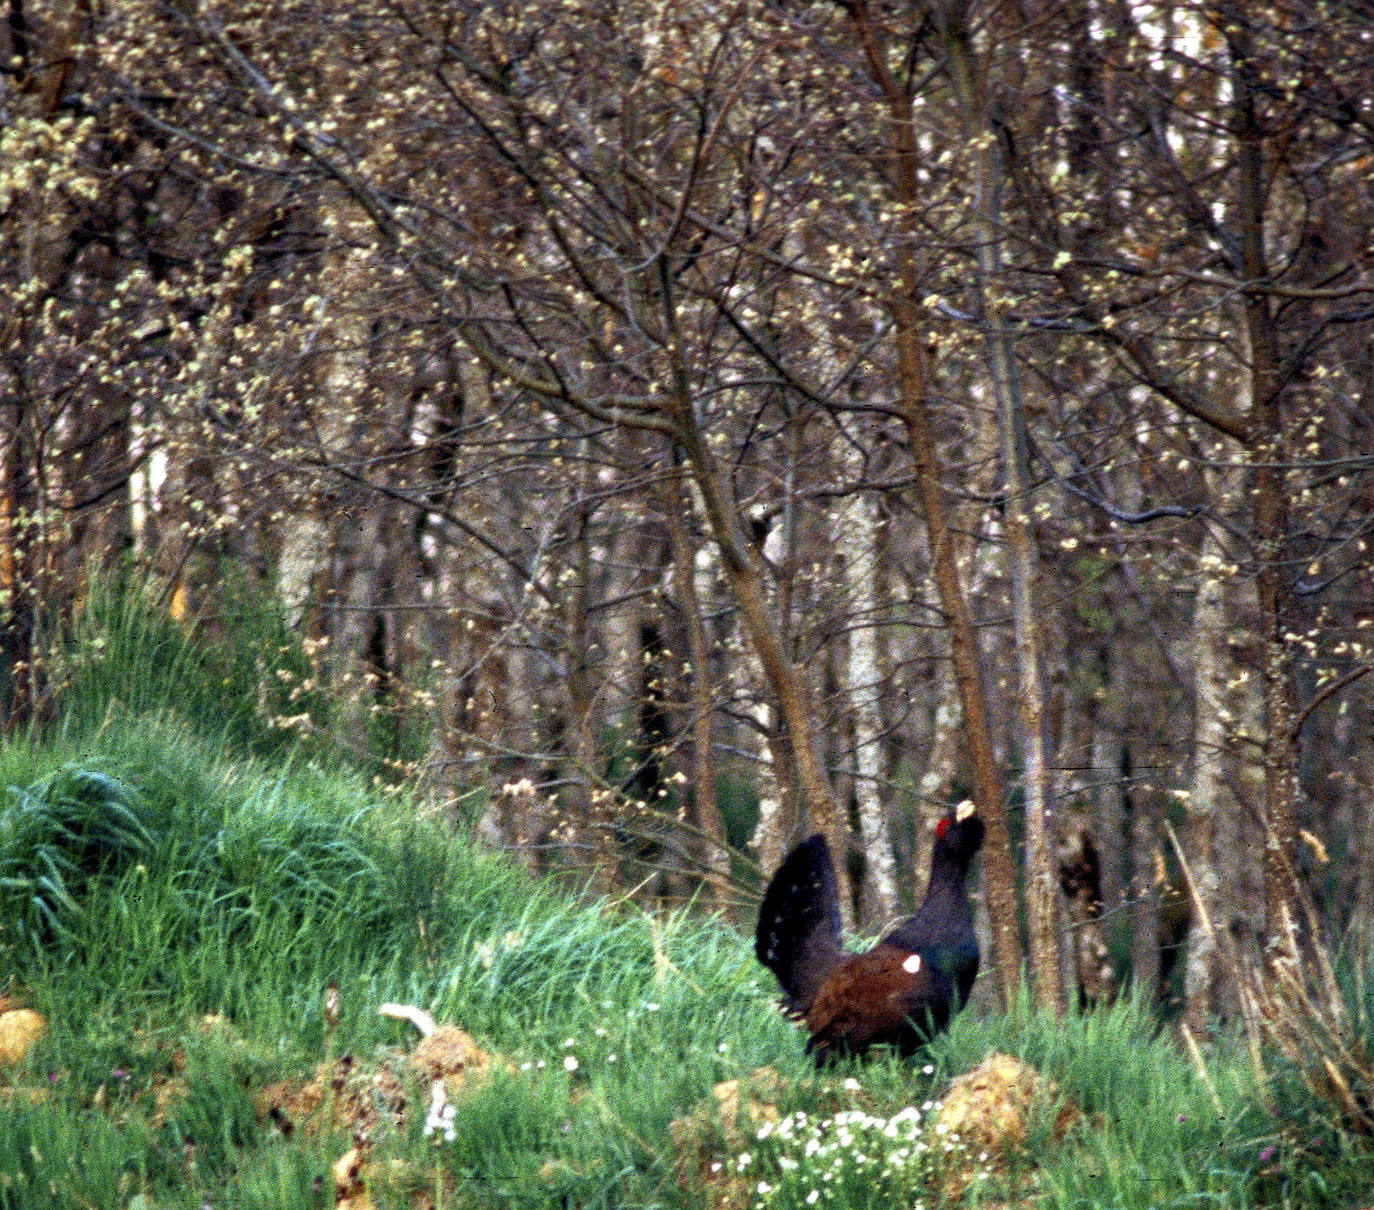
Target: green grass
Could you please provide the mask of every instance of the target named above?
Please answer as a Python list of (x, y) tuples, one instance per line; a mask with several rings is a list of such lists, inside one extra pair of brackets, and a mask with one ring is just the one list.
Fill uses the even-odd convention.
[[(63, 729), (72, 734), (91, 735), (128, 717), (161, 716), (179, 719), (199, 735), (255, 755), (275, 756), (303, 748), (302, 735), (319, 739), (330, 722), (331, 703), (302, 644), (271, 597), (246, 585), (240, 576), (228, 570), (214, 616), (173, 620), (157, 583), (130, 572), (111, 580), (96, 580), (80, 610), (54, 644), (49, 660)], [(288, 716), (309, 717), (309, 727), (290, 729), (276, 722)]]
[[(377, 1137), (378, 1205), (408, 1206), (417, 1186), (441, 1186), (445, 1206), (693, 1206), (705, 1200), (679, 1187), (670, 1125), (707, 1099), (712, 1085), (771, 1063), (784, 1077), (779, 1112), (859, 1109), (883, 1119), (939, 1095), (948, 1079), (997, 1049), (1025, 1058), (1083, 1112), (1066, 1140), (1053, 1138), (1050, 1107), (1017, 1169), (963, 1195), (969, 1205), (1032, 1190), (1043, 1207), (1340, 1206), (1359, 1189), (1361, 1162), (1292, 1086), (1282, 1122), (1262, 1111), (1239, 1046), (1219, 1044), (1207, 1084), (1135, 1003), (1056, 1023), (1025, 1009), (980, 1019), (966, 1013), (920, 1064), (880, 1059), (815, 1075), (795, 1033), (771, 1008), (774, 990), (737, 932), (686, 913), (655, 919), (627, 905), (586, 903), (473, 849), (411, 803), (381, 801), (361, 775), (290, 759), (269, 764), (206, 745), (186, 728), (132, 718), (84, 740), (21, 741), (0, 750), (0, 886), (4, 971), (52, 1023), (52, 1033), (7, 1083), (45, 1098), (31, 1105), (22, 1091), (0, 1121), (0, 1206), (58, 1205), (127, 1207), (270, 1206), (278, 1210), (331, 1205), (329, 1166), (350, 1144), (347, 1136), (286, 1138), (254, 1114), (252, 1090), (278, 1078), (308, 1076), (328, 1053), (355, 1055), (363, 1065), (415, 1039), (410, 1026), (379, 1017), (377, 1004), (393, 999), (425, 1006), (510, 1062), (462, 1108), (450, 1142), (424, 1136), (422, 1112)], [(806, 1167), (783, 1184), (785, 1146), (759, 1144), (750, 1177), (776, 1186), (768, 1205), (804, 1204)], [(844, 1205), (891, 1205), (882, 1184), (857, 1180)], [(340, 1020), (331, 1035), (320, 1007), (329, 980), (341, 988)], [(211, 1012), (231, 1022), (226, 1035), (197, 1024)], [(717, 1135), (723, 1164), (744, 1144)], [(158, 1091), (171, 1085), (182, 1091), (159, 1108)]]
[[(129, 596), (97, 600), (68, 656), (69, 710), (45, 732), (0, 742), (0, 973), (51, 1025), (22, 1068), (0, 1070), (0, 1207), (313, 1210), (334, 1206), (331, 1166), (352, 1144), (347, 1130), (284, 1133), (259, 1112), (254, 1093), (277, 1080), (306, 1081), (326, 1062), (348, 1054), (363, 1071), (380, 1070), (416, 1040), (412, 1027), (377, 1014), (385, 1000), (422, 1005), (500, 1057), (490, 1083), (462, 1102), (450, 1139), (424, 1134), (428, 1089), (409, 1088), (410, 1113), (377, 1129), (371, 1158), (376, 1206), (691, 1207), (709, 1203), (692, 1181), (710, 1162), (746, 1180), (746, 1201), (763, 1207), (1032, 1204), (1052, 1210), (1220, 1207), (1351, 1207), (1368, 1194), (1368, 1158), (1281, 1067), (1265, 1100), (1257, 1091), (1243, 1045), (1223, 1036), (1209, 1057), (1206, 1080), (1150, 1015), (1134, 1002), (1056, 1023), (1022, 1005), (1009, 1014), (965, 1015), (916, 1063), (883, 1058), (815, 1073), (796, 1033), (773, 1009), (776, 990), (738, 931), (685, 911), (655, 918), (624, 902), (593, 903), (475, 848), (417, 801), (379, 790), (369, 768), (348, 767), (321, 744), (290, 742), (262, 722), (257, 644), (276, 631), (250, 628), (216, 654)], [(1055, 1137), (1056, 1104), (1041, 1107), (1025, 1153), (966, 1190), (951, 1191), (944, 1156), (900, 1158), (905, 1142), (884, 1130), (942, 1095), (950, 1079), (996, 1050), (1020, 1057), (1044, 1074), (1080, 1113), (1065, 1137)], [(754, 1076), (755, 1094), (800, 1128), (760, 1139), (715, 1120), (711, 1087), (770, 1065), (781, 1083)], [(329, 1027), (322, 1002), (329, 982), (339, 986), (339, 1019)], [(693, 1145), (675, 1143), (672, 1124), (697, 1113)], [(836, 1114), (852, 1114), (856, 1140), (840, 1148)], [(823, 1201), (828, 1174), (844, 1200)]]

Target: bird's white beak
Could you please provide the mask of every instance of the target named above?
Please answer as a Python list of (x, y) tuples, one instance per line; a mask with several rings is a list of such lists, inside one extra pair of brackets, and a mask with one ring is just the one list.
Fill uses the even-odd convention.
[(955, 812), (955, 817), (956, 821), (961, 823), (969, 819), (975, 814), (976, 808), (974, 803), (970, 800), (966, 799), (957, 805)]

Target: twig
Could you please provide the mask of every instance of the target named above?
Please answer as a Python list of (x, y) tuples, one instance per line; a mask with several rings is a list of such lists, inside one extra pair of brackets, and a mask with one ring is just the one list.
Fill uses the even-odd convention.
[(1296, 739), (1309, 716), (1330, 697), (1338, 693), (1363, 676), (1374, 671), (1374, 664), (1366, 664), (1353, 669), (1341, 677), (1323, 687), (1305, 706), (1291, 725), (1291, 737)]

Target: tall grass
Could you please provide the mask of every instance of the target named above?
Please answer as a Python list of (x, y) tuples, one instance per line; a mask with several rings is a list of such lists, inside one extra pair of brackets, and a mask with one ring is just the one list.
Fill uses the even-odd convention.
[[(288, 744), (258, 716), (261, 665), (244, 637), (240, 656), (218, 652), (118, 595), (90, 607), (68, 669), (72, 713), (56, 728), (0, 743), (0, 962), (8, 982), (48, 1018), (51, 1032), (20, 1069), (0, 1073), (0, 1209), (53, 1205), (167, 1210), (212, 1207), (313, 1210), (334, 1205), (330, 1165), (352, 1143), (344, 1128), (284, 1133), (254, 1107), (253, 1091), (276, 1079), (305, 1079), (345, 1053), (365, 1069), (415, 1039), (410, 1027), (376, 1013), (385, 1000), (415, 1003), (464, 1028), (498, 1057), (490, 1084), (463, 1103), (451, 1139), (424, 1134), (422, 1112), (378, 1127), (373, 1156), (376, 1207), (688, 1207), (712, 1201), (674, 1142), (673, 1123), (712, 1106), (711, 1086), (770, 1066), (778, 1075), (759, 1084), (781, 1114), (860, 1107), (880, 1121), (940, 1096), (949, 1078), (998, 1049), (1019, 1056), (1050, 1078), (1079, 1117), (1063, 1136), (1046, 1104), (1026, 1146), (985, 1186), (910, 1190), (932, 1204), (1026, 1204), (1055, 1208), (1352, 1206), (1367, 1190), (1367, 1164), (1295, 1074), (1257, 1097), (1245, 1048), (1224, 1037), (1199, 1068), (1134, 1000), (1058, 1022), (1020, 1005), (1008, 1014), (962, 1014), (917, 1064), (882, 1058), (817, 1073), (773, 1003), (777, 991), (738, 931), (684, 912), (655, 918), (623, 902), (588, 902), (475, 848), (417, 799), (379, 794), (370, 776), (314, 744)], [(778, 1186), (786, 1151), (719, 1128), (708, 1137), (724, 1170), (755, 1149), (751, 1178)], [(852, 1182), (846, 1207), (888, 1207), (882, 1182)], [(340, 989), (337, 1020), (322, 1011), (328, 983)]]
[[(1221, 1043), (1204, 1077), (1135, 1002), (1055, 1023), (1022, 1006), (1007, 1015), (961, 1016), (920, 1065), (884, 1060), (815, 1073), (744, 938), (718, 922), (575, 899), (470, 846), (417, 804), (377, 800), (366, 777), (310, 762), (234, 757), (168, 721), (138, 720), (89, 738), (1, 748), (0, 869), (29, 872), (30, 883), (0, 883), (0, 912), (15, 921), (39, 888), (33, 869), (57, 869), (64, 893), (26, 929), (6, 928), (4, 968), (54, 1025), (52, 1034), (12, 1082), (45, 1098), (30, 1106), (18, 1095), (0, 1121), (0, 1205), (34, 1205), (33, 1189), (59, 1189), (58, 1204), (130, 1207), (269, 1206), (282, 1210), (329, 1205), (329, 1165), (350, 1143), (340, 1134), (282, 1136), (253, 1112), (251, 1089), (288, 1074), (304, 1078), (330, 1053), (369, 1057), (414, 1040), (409, 1027), (376, 1014), (386, 999), (420, 1003), (504, 1057), (489, 1088), (464, 1104), (452, 1141), (423, 1136), (419, 1113), (376, 1139), (377, 1206), (411, 1206), (417, 1182), (439, 1182), (446, 1206), (696, 1206), (708, 1195), (682, 1187), (671, 1125), (709, 1100), (712, 1085), (768, 1065), (780, 1072), (779, 1111), (852, 1101), (881, 1116), (939, 1095), (947, 1079), (997, 1049), (1019, 1055), (1053, 1080), (1082, 1114), (1066, 1138), (1055, 1138), (1049, 1109), (1003, 1195), (1032, 1190), (1039, 1207), (1340, 1205), (1354, 1187), (1359, 1157), (1312, 1144), (1259, 1107), (1241, 1048)], [(327, 1025), (320, 999), (330, 980), (341, 989), (338, 1025)], [(207, 1012), (228, 1021), (222, 1036), (197, 1025)]]
[(1172, 1038), (1136, 999), (1127, 998), (1111, 1007), (1055, 1021), (1031, 1010), (1023, 1000), (1010, 1013), (964, 1023), (940, 1050), (946, 1066), (957, 1072), (992, 1050), (1009, 1051), (1055, 1079), (1062, 1102), (1082, 1113), (1073, 1148), (1054, 1147), (1052, 1139), (1042, 1139), (1044, 1162), (1038, 1184), (1052, 1205), (1068, 1207), (1246, 1205), (1246, 1185), (1257, 1169), (1268, 1127), (1254, 1098), (1250, 1075), (1230, 1049), (1231, 1061), (1214, 1064), (1200, 1074)]
[[(302, 748), (302, 738), (328, 732), (331, 704), (299, 636), (291, 631), (276, 599), (233, 574), (225, 575), (217, 614), (210, 618), (173, 618), (156, 582), (130, 572), (113, 579), (95, 581), (75, 616), (56, 641), (51, 658), (62, 728), (86, 736), (105, 728), (122, 726), (126, 719), (154, 715), (178, 719), (199, 736), (260, 755), (277, 756)], [(292, 728), (282, 724), (288, 717), (302, 721)]]
[[(792, 1040), (770, 1010), (736, 937), (713, 925), (604, 911), (530, 882), (516, 867), (474, 850), (421, 811), (371, 801), (364, 778), (303, 763), (278, 774), (261, 762), (232, 760), (180, 727), (144, 719), (91, 743), (27, 744), (0, 759), (9, 786), (0, 813), (0, 869), (59, 872), (61, 877), (27, 875), (0, 886), (0, 913), (13, 920), (34, 897), (51, 899), (29, 928), (3, 935), (4, 966), (57, 1028), (34, 1068), (56, 1074), (30, 1124), (0, 1126), (0, 1173), (8, 1156), (25, 1152), (17, 1188), (55, 1184), (78, 1202), (88, 1197), (87, 1182), (107, 1188), (99, 1204), (127, 1204), (108, 1190), (171, 1189), (178, 1180), (169, 1128), (194, 1138), (201, 1173), (212, 1163), (207, 1141), (255, 1188), (296, 1187), (300, 1165), (258, 1155), (278, 1145), (244, 1115), (240, 1072), (212, 1054), (169, 1124), (118, 1127), (88, 1107), (101, 1088), (195, 1042), (194, 1022), (207, 1012), (226, 1016), (258, 1065), (307, 1071), (322, 1056), (327, 1039), (319, 998), (330, 980), (343, 992), (338, 1036), (358, 1054), (407, 1039), (375, 1009), (388, 998), (423, 1003), (525, 1063), (527, 1075), (469, 1112), (501, 1119), (499, 1151), (475, 1166), (461, 1156), (486, 1136), (467, 1116), (453, 1164), (475, 1188), (519, 1152), (535, 1185), (552, 1135), (566, 1164), (565, 1183), (599, 1186), (615, 1202), (628, 1182), (664, 1183), (671, 1168), (640, 1140), (662, 1137), (671, 1118), (732, 1068), (716, 1041), (739, 1037), (738, 1018), (754, 1015), (779, 1043)], [(567, 1137), (556, 1109), (592, 1082), (599, 1086), (596, 1137), (619, 1123), (603, 1143)], [(92, 1158), (80, 1170), (33, 1157), (33, 1132), (47, 1130)], [(645, 1063), (668, 1073), (624, 1120), (605, 1100), (641, 1085)], [(514, 1130), (505, 1103), (510, 1098), (539, 1114), (528, 1130)], [(774, 1047), (742, 1048), (744, 1061), (761, 1061)], [(623, 1175), (608, 1184), (601, 1166), (609, 1155)], [(564, 1069), (568, 1056), (578, 1057), (580, 1075)]]

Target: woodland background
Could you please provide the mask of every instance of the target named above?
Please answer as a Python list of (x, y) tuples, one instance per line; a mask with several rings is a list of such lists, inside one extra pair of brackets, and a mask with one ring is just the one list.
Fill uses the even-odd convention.
[[(1370, 530), (1374, 509), (1374, 20), (1366, 3), (1146, 3), (1141, 0), (429, 3), (9, 0), (0, 99), (0, 698), (11, 729), (61, 713), (64, 639), (122, 575), (151, 609), (213, 636), (267, 601), (287, 625), (258, 655), (263, 698), (280, 729), (373, 761), (381, 783), (422, 783), (463, 824), (540, 870), (581, 870), (599, 891), (718, 905), (747, 925), (759, 878), (804, 831), (820, 827), (844, 853), (850, 922), (871, 933), (916, 896), (931, 821), (968, 796), (989, 821), (982, 894), (995, 986), (1009, 996), (1026, 946), (1038, 1002), (1110, 998), (1124, 979), (1180, 1008), (1195, 1031), (1236, 1010), (1243, 961), (1277, 945), (1310, 896), (1328, 943), (1368, 938), (1374, 905)], [(1213, 929), (1189, 906), (1180, 852)]]

